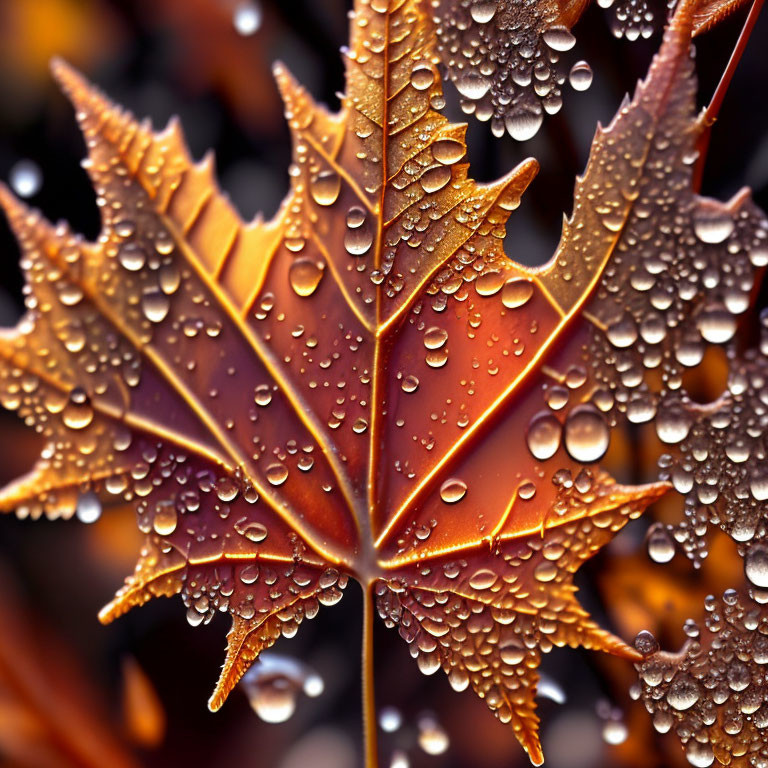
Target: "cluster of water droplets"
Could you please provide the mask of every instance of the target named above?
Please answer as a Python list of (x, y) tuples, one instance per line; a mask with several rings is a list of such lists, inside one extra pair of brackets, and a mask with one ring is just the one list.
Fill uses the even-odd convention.
[(559, 10), (555, 4), (532, 4), (514, 3), (509, 0), (463, 0), (442, 3), (435, 1), (439, 54), (447, 72), (460, 94), (462, 110), (484, 121), (490, 121), (493, 133), (500, 137), (505, 131), (520, 142), (533, 137), (538, 131), (546, 114), (556, 114), (562, 107), (563, 87), (567, 79), (575, 90), (586, 90), (592, 82), (592, 71), (585, 61), (576, 62), (568, 71), (560, 57), (575, 46), (575, 37), (559, 20)]
[(648, 39), (653, 33), (654, 29), (653, 23), (654, 19), (654, 12), (647, 0), (598, 0), (598, 5), (603, 8), (613, 8), (613, 17), (611, 23), (611, 30), (615, 37), (622, 38), (632, 41), (642, 38)]
[(690, 621), (684, 626), (688, 640), (679, 654), (660, 652), (657, 640), (648, 632), (641, 632), (634, 644), (646, 659), (637, 665), (641, 682), (632, 689), (633, 698), (641, 698), (652, 717), (653, 726), (658, 733), (674, 732), (683, 743), (687, 761), (697, 768), (706, 768), (713, 765), (741, 765), (757, 768), (768, 766), (768, 747), (763, 732), (768, 725), (768, 674), (768, 620), (760, 606), (745, 595), (728, 589), (719, 600), (710, 595), (705, 601), (706, 616), (702, 624)]

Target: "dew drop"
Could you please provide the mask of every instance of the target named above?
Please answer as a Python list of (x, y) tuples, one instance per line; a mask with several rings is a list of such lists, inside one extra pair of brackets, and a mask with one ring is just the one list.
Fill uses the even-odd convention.
[(118, 256), (120, 263), (126, 270), (135, 272), (140, 270), (144, 267), (147, 257), (146, 251), (139, 245), (135, 243), (124, 243), (119, 249)]
[(533, 294), (533, 285), (529, 280), (522, 278), (511, 278), (505, 282), (502, 291), (501, 297), (503, 305), (509, 309), (515, 309), (524, 305), (529, 301)]
[(437, 326), (433, 326), (428, 328), (424, 335), (424, 346), (428, 349), (433, 350), (438, 349), (444, 346), (448, 338), (448, 334), (446, 330)]
[(419, 719), (418, 724), (419, 731), (418, 738), (419, 745), (424, 752), (430, 755), (439, 755), (445, 753), (449, 746), (449, 738), (446, 732), (432, 716), (424, 716)]
[(598, 410), (590, 404), (579, 405), (571, 411), (565, 422), (564, 439), (566, 449), (571, 457), (578, 462), (585, 463), (598, 461), (604, 456), (608, 448), (610, 436), (608, 425)]
[(545, 43), (552, 49), (559, 52), (564, 52), (570, 50), (576, 44), (576, 39), (566, 27), (558, 26), (554, 26), (544, 31), (542, 37)]
[(727, 210), (721, 210), (719, 206), (701, 205), (694, 210), (693, 219), (693, 225), (696, 236), (703, 242), (709, 244), (718, 244), (723, 242), (730, 236), (734, 229), (734, 222)]
[(153, 528), (158, 535), (167, 536), (173, 533), (176, 529), (178, 521), (178, 514), (173, 504), (168, 502), (163, 502), (156, 506), (153, 522)]
[(268, 466), (265, 473), (269, 483), (274, 486), (280, 486), (287, 480), (289, 472), (287, 467), (281, 463), (277, 462)]
[(650, 527), (646, 535), (646, 545), (649, 556), (654, 562), (662, 564), (670, 562), (674, 558), (675, 552), (675, 545), (665, 525), (657, 522)]
[(524, 110), (518, 110), (508, 115), (505, 119), (505, 124), (507, 131), (512, 138), (518, 141), (524, 141), (529, 139), (536, 135), (543, 121), (543, 115), (539, 112), (534, 112), (525, 108)]
[(526, 438), (528, 447), (532, 455), (539, 460), (545, 460), (551, 458), (559, 448), (562, 434), (562, 428), (558, 419), (548, 412), (542, 412), (533, 417), (529, 425)]
[(456, 503), (464, 497), (467, 491), (467, 486), (462, 480), (455, 478), (450, 478), (441, 484), (440, 493), (441, 499), (446, 503), (451, 504)]
[(478, 0), (470, 9), (470, 13), (474, 21), (481, 24), (485, 24), (492, 20), (496, 13), (498, 5), (497, 4), (497, 0)]
[(484, 97), (491, 87), (491, 81), (475, 71), (464, 71), (456, 78), (455, 85), (460, 94), (466, 98), (473, 100), (478, 100)]
[(68, 400), (62, 412), (62, 419), (65, 425), (71, 429), (80, 430), (85, 428), (91, 424), (94, 414), (85, 390), (79, 387), (75, 387), (72, 391)]
[(292, 263), (289, 270), (289, 280), (291, 287), (296, 294), (302, 297), (307, 297), (312, 295), (317, 288), (324, 274), (324, 269), (313, 260), (308, 258), (300, 258)]
[(263, 541), (267, 538), (268, 532), (267, 528), (262, 523), (256, 522), (252, 522), (248, 523), (235, 525), (235, 530), (249, 540), (255, 543), (259, 543)]
[(593, 79), (593, 72), (589, 64), (582, 60), (575, 63), (572, 67), (569, 74), (569, 82), (572, 88), (577, 91), (586, 91), (591, 86)]
[(412, 86), (419, 91), (427, 90), (435, 81), (435, 74), (433, 69), (427, 63), (419, 63), (412, 69), (410, 81)]
[(318, 174), (316, 178), (310, 183), (310, 190), (313, 198), (318, 205), (325, 206), (332, 206), (336, 201), (340, 193), (341, 185), (341, 180), (338, 174), (333, 171), (327, 170)]
[(419, 379), (414, 375), (405, 375), (402, 380), (401, 387), (402, 391), (407, 393), (411, 393), (415, 392), (418, 388), (419, 384)]
[(445, 165), (450, 165), (459, 161), (465, 155), (466, 149), (465, 145), (461, 142), (453, 139), (439, 139), (433, 145), (432, 150), (434, 159)]
[(368, 252), (373, 242), (373, 234), (367, 222), (365, 211), (361, 207), (353, 206), (348, 212), (346, 217), (347, 231), (345, 232), (344, 241), (345, 248), (350, 255), (355, 256), (361, 256)]
[(425, 171), (420, 177), (419, 182), (426, 193), (431, 194), (436, 192), (442, 189), (450, 182), (452, 174), (450, 167), (446, 165), (437, 165)]
[(382, 730), (387, 733), (393, 733), (400, 729), (403, 720), (401, 711), (396, 708), (391, 706), (387, 706), (382, 708), (379, 713), (379, 725)]
[(753, 585), (762, 589), (768, 588), (768, 549), (758, 545), (750, 548), (745, 559), (745, 573), (748, 579)]
[(148, 320), (154, 323), (161, 323), (166, 317), (170, 309), (170, 301), (166, 295), (158, 290), (153, 290), (143, 295), (141, 304), (143, 313)]
[(707, 768), (713, 764), (715, 760), (714, 753), (712, 747), (709, 743), (703, 743), (696, 741), (693, 737), (687, 743), (685, 752), (687, 761), (696, 768)]
[(469, 578), (469, 584), (473, 589), (482, 590), (488, 589), (494, 585), (498, 578), (495, 572), (489, 569), (479, 569)]
[(261, 384), (256, 387), (254, 391), (254, 400), (256, 404), (262, 407), (268, 406), (272, 400), (272, 390), (269, 384)]

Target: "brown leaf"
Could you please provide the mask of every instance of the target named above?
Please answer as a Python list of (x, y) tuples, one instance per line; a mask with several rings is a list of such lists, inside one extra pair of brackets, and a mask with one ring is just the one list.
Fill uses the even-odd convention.
[[(226, 662), (210, 704), (216, 710), (258, 653), (340, 598), (350, 575), (375, 594), (380, 615), (405, 638), (424, 673), (443, 667), (455, 689), (473, 688), (514, 731), (534, 762), (542, 762), (534, 700), (540, 654), (560, 645), (585, 646), (637, 659), (637, 653), (594, 623), (576, 599), (572, 574), (628, 521), (669, 488), (666, 483), (624, 487), (599, 467), (615, 423), (649, 401), (652, 415), (660, 399), (657, 354), (666, 378), (682, 366), (666, 352), (698, 322), (673, 312), (654, 326), (629, 324), (634, 346), (626, 350), (624, 312), (648, 317), (661, 300), (638, 284), (655, 255), (711, 253), (693, 234), (702, 210), (739, 217), (739, 234), (750, 233), (760, 217), (741, 196), (728, 207), (695, 200), (690, 188), (690, 157), (696, 133), (693, 68), (689, 56), (692, 4), (681, 4), (646, 80), (606, 130), (599, 129), (556, 254), (547, 266), (531, 271), (509, 260), (502, 251), (505, 223), (537, 169), (527, 160), (498, 183), (478, 184), (468, 177), (464, 126), (452, 124), (435, 109), (442, 101), (432, 22), (417, 0), (357, 0), (347, 61), (347, 93), (336, 116), (317, 106), (280, 65), (275, 69), (295, 145), (290, 194), (273, 222), (244, 224), (214, 182), (211, 159), (192, 163), (176, 123), (160, 134), (115, 106), (60, 61), (53, 69), (75, 106), (89, 149), (88, 167), (102, 209), (102, 234), (91, 244), (32, 213), (3, 189), (0, 199), (23, 248), (28, 312), (17, 329), (0, 338), (0, 395), (47, 439), (36, 469), (3, 492), (1, 504), (25, 514), (71, 515), (84, 491), (134, 505), (146, 539), (135, 573), (101, 615), (105, 622), (158, 595), (182, 594), (192, 625), (210, 620), (217, 609), (233, 615)], [(694, 314), (707, 308), (702, 290), (693, 292)]]

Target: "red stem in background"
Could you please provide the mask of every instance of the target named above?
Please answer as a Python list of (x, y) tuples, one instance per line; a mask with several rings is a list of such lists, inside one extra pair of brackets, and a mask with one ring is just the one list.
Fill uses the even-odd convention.
[(707, 108), (699, 119), (701, 130), (697, 143), (699, 154), (693, 177), (693, 188), (695, 192), (700, 192), (705, 160), (710, 142), (712, 127), (716, 121), (726, 94), (760, 13), (764, 0), (754, 0), (727, 65), (713, 96)]

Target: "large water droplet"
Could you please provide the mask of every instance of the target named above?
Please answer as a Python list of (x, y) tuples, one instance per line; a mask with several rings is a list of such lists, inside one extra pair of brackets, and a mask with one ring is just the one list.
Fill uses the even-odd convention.
[(526, 109), (522, 109), (509, 114), (505, 119), (505, 124), (507, 131), (512, 138), (518, 141), (524, 141), (529, 139), (536, 135), (543, 121), (543, 116), (540, 112), (536, 112)]
[(464, 71), (456, 78), (455, 83), (456, 87), (460, 94), (466, 98), (473, 100), (481, 99), (489, 90), (491, 86), (491, 81), (475, 71)]
[(435, 73), (431, 66), (423, 62), (417, 64), (413, 69), (411, 73), (411, 85), (417, 90), (423, 91), (429, 88), (435, 81)]
[(478, 0), (470, 9), (470, 13), (473, 20), (478, 23), (484, 24), (492, 20), (496, 13), (498, 5), (497, 0)]
[(559, 448), (562, 434), (562, 427), (559, 420), (548, 412), (541, 412), (532, 419), (529, 425), (526, 438), (528, 447), (532, 455), (539, 460), (545, 460), (551, 458)]
[(170, 307), (170, 300), (165, 294), (158, 290), (153, 290), (144, 294), (142, 298), (142, 310), (146, 318), (154, 323), (162, 322), (168, 314)]
[(441, 484), (440, 493), (441, 498), (445, 503), (452, 504), (458, 502), (464, 497), (467, 491), (467, 485), (462, 480), (455, 478), (450, 478)]
[(79, 495), (76, 506), (76, 517), (80, 522), (88, 524), (93, 523), (99, 519), (102, 511), (102, 507), (98, 497), (92, 490)]
[(533, 284), (529, 280), (522, 278), (511, 278), (505, 282), (502, 291), (501, 299), (504, 306), (510, 309), (514, 309), (523, 306), (529, 301), (533, 294)]
[(608, 448), (610, 435), (608, 426), (605, 420), (598, 410), (590, 404), (579, 405), (571, 411), (566, 420), (564, 435), (565, 447), (571, 457), (578, 462), (585, 463), (598, 461), (604, 456)]
[(695, 235), (703, 242), (710, 244), (719, 244), (726, 240), (734, 230), (734, 222), (727, 210), (721, 210), (719, 205), (709, 205), (702, 204), (693, 211), (693, 223)]
[(646, 535), (646, 544), (649, 556), (655, 563), (666, 563), (672, 560), (675, 554), (675, 545), (665, 525), (657, 522), (650, 527)]
[(569, 74), (569, 82), (572, 88), (577, 91), (585, 91), (591, 86), (593, 79), (593, 72), (590, 66), (587, 62), (582, 60), (575, 63), (572, 67)]
[(320, 172), (317, 176), (310, 184), (310, 190), (313, 198), (318, 205), (325, 206), (332, 206), (336, 201), (340, 193), (341, 185), (341, 180), (338, 174), (333, 171), (328, 170)]
[(745, 573), (750, 582), (755, 586), (764, 589), (768, 588), (768, 549), (762, 546), (758, 545), (750, 548), (745, 559)]
[(570, 50), (576, 44), (576, 39), (566, 27), (560, 26), (554, 26), (544, 31), (542, 35), (544, 42), (552, 49), (559, 52), (564, 52)]
[(178, 514), (172, 502), (163, 502), (157, 504), (153, 520), (153, 528), (158, 535), (167, 536), (173, 533), (176, 529), (178, 522)]
[(325, 270), (312, 259), (306, 258), (300, 258), (292, 263), (289, 270), (289, 279), (291, 287), (296, 294), (302, 297), (307, 297), (313, 294), (321, 281)]

